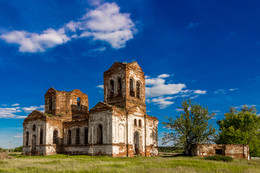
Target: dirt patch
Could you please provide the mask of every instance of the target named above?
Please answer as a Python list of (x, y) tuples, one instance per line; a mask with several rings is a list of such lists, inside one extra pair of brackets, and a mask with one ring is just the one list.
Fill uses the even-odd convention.
[(10, 159), (11, 157), (6, 153), (5, 152), (1, 152), (0, 155), (0, 160)]

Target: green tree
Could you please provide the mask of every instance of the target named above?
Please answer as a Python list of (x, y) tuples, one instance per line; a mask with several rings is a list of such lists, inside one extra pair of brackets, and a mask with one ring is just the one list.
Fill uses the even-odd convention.
[(22, 152), (22, 148), (24, 147), (20, 146), (15, 148), (14, 147), (14, 152)]
[(217, 123), (220, 127), (219, 138), (218, 136), (217, 143), (222, 144), (245, 144), (249, 145), (250, 149), (250, 155), (253, 156), (260, 156), (260, 116), (256, 114), (257, 112), (254, 106), (250, 107), (249, 107), (245, 105), (241, 110), (242, 111), (238, 111), (234, 108), (230, 108), (229, 112), (225, 113), (225, 117), (224, 119), (217, 122)]
[(188, 100), (184, 100), (182, 103), (181, 111), (180, 115), (175, 118), (171, 117), (170, 118), (166, 117), (167, 121), (162, 123), (166, 128), (170, 130), (170, 132), (164, 134), (163, 140), (163, 144), (168, 144), (166, 143), (172, 142), (177, 146), (181, 146), (184, 148), (185, 154), (191, 154), (190, 151), (191, 145), (195, 143), (202, 143), (208, 142), (213, 140), (213, 134), (214, 136), (216, 130), (213, 126), (213, 123), (209, 125), (209, 121), (214, 117), (214, 113), (212, 114), (209, 113), (208, 108), (205, 108), (200, 105), (195, 103), (190, 99)]

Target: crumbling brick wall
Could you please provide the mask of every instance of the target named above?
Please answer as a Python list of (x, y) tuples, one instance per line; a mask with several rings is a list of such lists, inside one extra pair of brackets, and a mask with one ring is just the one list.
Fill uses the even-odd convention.
[(236, 144), (193, 144), (191, 150), (192, 156), (203, 156), (203, 157), (207, 156), (220, 155), (229, 156), (235, 158), (243, 158), (249, 160), (250, 158), (249, 151), (249, 147), (248, 145)]

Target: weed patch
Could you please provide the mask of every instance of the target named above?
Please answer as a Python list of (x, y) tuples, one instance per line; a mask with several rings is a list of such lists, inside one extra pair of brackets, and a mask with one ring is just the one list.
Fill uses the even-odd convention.
[(219, 155), (220, 156), (210, 156), (203, 158), (207, 160), (224, 161), (227, 162), (232, 162), (234, 159), (231, 157), (227, 156), (223, 156)]

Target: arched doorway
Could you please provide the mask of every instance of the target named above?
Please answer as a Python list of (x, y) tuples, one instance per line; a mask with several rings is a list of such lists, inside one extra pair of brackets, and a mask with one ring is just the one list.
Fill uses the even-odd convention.
[(136, 131), (134, 133), (134, 153), (135, 155), (139, 155), (140, 153), (140, 139), (139, 141), (140, 137), (139, 133), (140, 132)]
[(35, 152), (36, 150), (36, 135), (33, 135), (32, 142), (32, 152)]

